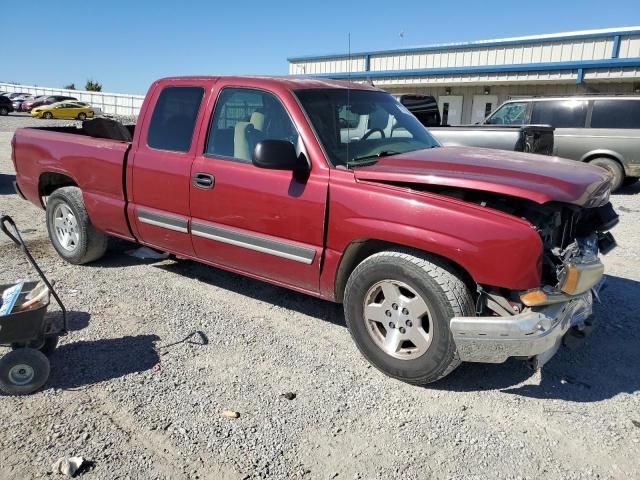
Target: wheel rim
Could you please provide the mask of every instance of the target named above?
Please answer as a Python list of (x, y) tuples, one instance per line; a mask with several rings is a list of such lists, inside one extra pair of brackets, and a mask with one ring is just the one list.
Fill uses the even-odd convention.
[(77, 219), (68, 205), (61, 203), (55, 207), (53, 214), (55, 233), (59, 244), (67, 251), (72, 251), (77, 248), (79, 241), (79, 231)]
[(12, 367), (9, 371), (8, 375), (11, 382), (15, 385), (22, 386), (27, 384), (31, 382), (35, 375), (34, 369), (30, 366), (26, 364), (19, 364)]
[(375, 344), (388, 355), (401, 360), (410, 360), (418, 358), (427, 352), (432, 340), (432, 323), (430, 310), (425, 300), (411, 287), (403, 282), (392, 280), (383, 280), (373, 285), (366, 294), (363, 307), (363, 314), (368, 332)]

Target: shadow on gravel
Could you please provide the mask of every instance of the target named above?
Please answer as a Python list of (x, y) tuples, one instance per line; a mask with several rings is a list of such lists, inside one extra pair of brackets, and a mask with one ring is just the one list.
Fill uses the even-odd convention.
[(71, 341), (59, 347), (51, 357), (51, 374), (46, 388), (72, 389), (92, 385), (134, 373), (149, 370), (160, 361), (154, 343), (160, 339), (155, 335), (139, 335), (112, 339), (104, 339), (92, 341)]
[(574, 350), (563, 349), (543, 368), (539, 385), (518, 385), (534, 375), (525, 362), (513, 360), (497, 365), (465, 363), (448, 377), (428, 387), (451, 391), (468, 391), (500, 390), (505, 393), (540, 399), (558, 399), (575, 402), (598, 402), (624, 393), (633, 394), (640, 391), (640, 336), (636, 316), (640, 308), (640, 282), (618, 277), (607, 276), (607, 286), (601, 294), (602, 302), (594, 307), (595, 328), (590, 336)]
[(620, 195), (624, 196), (625, 195), (631, 195), (640, 194), (640, 182), (637, 182), (633, 184), (628, 186), (622, 187), (613, 194), (611, 194), (615, 196)]
[(0, 174), (0, 195), (8, 195), (15, 194), (15, 189), (14, 191), (13, 183), (15, 180), (15, 175), (4, 174)]
[(345, 326), (344, 316), (341, 305), (312, 297), (264, 282), (223, 270), (186, 260), (179, 260), (173, 263), (165, 263), (157, 265), (157, 268), (206, 283), (210, 285), (230, 291), (284, 308), (289, 309), (341, 326)]

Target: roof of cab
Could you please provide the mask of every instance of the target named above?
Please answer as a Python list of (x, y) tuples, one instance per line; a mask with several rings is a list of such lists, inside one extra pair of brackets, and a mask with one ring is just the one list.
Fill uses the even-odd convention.
[(293, 90), (305, 89), (338, 88), (344, 89), (348, 88), (353, 89), (379, 91), (379, 89), (368, 84), (339, 80), (299, 76), (248, 76), (186, 76), (168, 77), (157, 80), (157, 83), (170, 83), (173, 81), (179, 81), (210, 82), (223, 78), (227, 81), (242, 83), (242, 81), (249, 80), (262, 83), (265, 87), (278, 85)]

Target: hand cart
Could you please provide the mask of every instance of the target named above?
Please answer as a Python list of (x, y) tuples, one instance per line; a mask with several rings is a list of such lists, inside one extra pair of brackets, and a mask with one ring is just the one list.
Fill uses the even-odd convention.
[[(52, 286), (32, 256), (25, 244), (12, 218), (4, 215), (0, 220), (0, 228), (23, 252), (48, 289), (45, 295), (33, 307), (15, 311), (17, 306), (23, 305), (28, 296), (37, 285), (37, 281), (25, 282), (13, 310), (6, 315), (0, 317), (0, 345), (10, 346), (13, 350), (0, 358), (0, 391), (12, 395), (24, 395), (32, 393), (42, 387), (49, 378), (50, 364), (47, 356), (55, 350), (60, 336), (68, 334), (66, 309)], [(51, 317), (46, 315), (50, 300), (50, 295), (54, 297), (62, 312), (62, 326)], [(14, 285), (0, 285), (0, 292), (3, 292)]]

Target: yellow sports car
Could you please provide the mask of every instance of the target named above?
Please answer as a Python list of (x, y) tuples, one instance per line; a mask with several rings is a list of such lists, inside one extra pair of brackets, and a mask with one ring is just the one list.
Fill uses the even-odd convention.
[(83, 102), (73, 101), (63, 101), (47, 105), (43, 105), (35, 108), (30, 112), (33, 117), (49, 119), (58, 118), (68, 118), (83, 120), (94, 117), (94, 113), (89, 104)]

